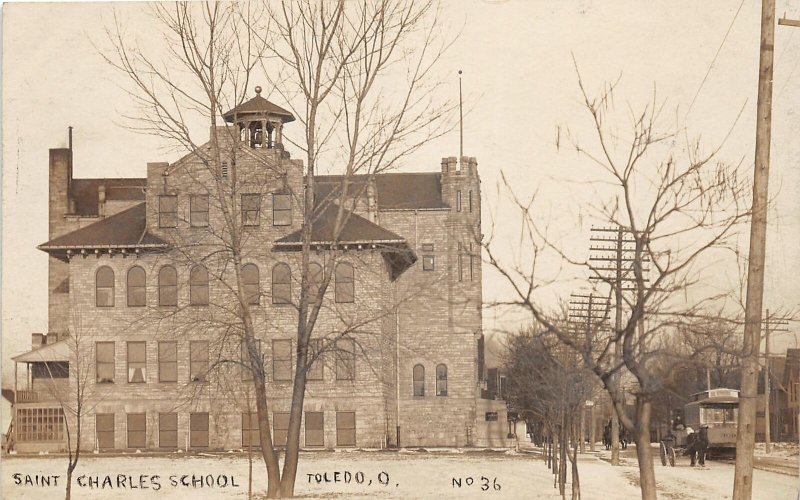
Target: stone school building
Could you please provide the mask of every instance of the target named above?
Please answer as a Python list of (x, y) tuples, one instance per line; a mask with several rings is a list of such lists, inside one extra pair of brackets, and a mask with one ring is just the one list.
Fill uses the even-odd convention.
[[(248, 307), (263, 361), (273, 439), (279, 448), (286, 441), (296, 346), (305, 178), (302, 161), (292, 159), (283, 142), (284, 126), (291, 131), (292, 114), (258, 95), (223, 115), (224, 125), (211, 130), (211, 139), (174, 163), (147, 163), (147, 178), (84, 179), (74, 176), (71, 148), (50, 150), (49, 179), (49, 240), (37, 247), (49, 255), (49, 332), (32, 334), (32, 350), (15, 357), (15, 396), (12, 428), (5, 446), (23, 452), (65, 449), (68, 422), (74, 434), (76, 391), (83, 390), (83, 450), (188, 450), (241, 449), (259, 444), (251, 375), (245, 368), (239, 307)], [(486, 399), (481, 307), (481, 191), (476, 159), (448, 157), (435, 172), (316, 176), (309, 289), (327, 272), (332, 275), (311, 340), (311, 350), (320, 353), (309, 370), (300, 440), (303, 448), (455, 446), (502, 446), (510, 442), (504, 401)], [(237, 265), (230, 255), (234, 236), (242, 252)], [(232, 286), (235, 266), (240, 266), (241, 287)], [(331, 245), (339, 221), (338, 246)]]

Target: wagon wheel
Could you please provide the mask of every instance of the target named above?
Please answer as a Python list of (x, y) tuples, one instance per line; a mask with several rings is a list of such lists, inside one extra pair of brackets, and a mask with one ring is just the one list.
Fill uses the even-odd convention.
[(662, 465), (662, 466), (666, 466), (667, 464), (667, 449), (666, 444), (662, 441), (661, 440), (660, 447), (660, 457)]
[(669, 460), (670, 466), (675, 466), (676, 456), (676, 452), (674, 448), (671, 448), (668, 450), (669, 452), (668, 456)]

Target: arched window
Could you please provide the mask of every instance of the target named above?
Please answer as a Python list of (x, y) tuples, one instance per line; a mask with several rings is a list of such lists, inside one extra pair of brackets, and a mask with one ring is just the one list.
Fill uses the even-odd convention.
[(321, 265), (311, 262), (313, 263), (309, 263), (308, 272), (308, 292), (309, 304), (315, 303), (321, 285), (323, 280), (323, 269)]
[(354, 302), (354, 270), (352, 264), (345, 262), (341, 262), (336, 265), (335, 272), (335, 301), (340, 303), (349, 302)]
[(96, 273), (96, 307), (114, 307), (114, 291), (115, 287), (114, 282), (114, 272), (109, 266), (101, 266)]
[(242, 268), (242, 278), (246, 303), (252, 305), (257, 305), (260, 303), (259, 270), (255, 264), (245, 264)]
[(447, 396), (447, 366), (444, 364), (439, 364), (436, 368), (436, 396)]
[(140, 307), (146, 305), (146, 275), (144, 269), (139, 266), (132, 266), (127, 273), (127, 305), (130, 307)]
[(272, 302), (275, 304), (286, 304), (291, 303), (291, 271), (289, 266), (284, 263), (278, 263), (273, 267), (272, 274)]
[(423, 365), (418, 364), (413, 367), (413, 396), (425, 396), (425, 369)]
[(205, 267), (198, 265), (192, 268), (190, 272), (189, 282), (190, 288), (190, 305), (209, 305), (209, 281), (208, 272)]
[(177, 273), (174, 267), (170, 266), (164, 266), (160, 269), (158, 277), (159, 297), (159, 306), (177, 306)]

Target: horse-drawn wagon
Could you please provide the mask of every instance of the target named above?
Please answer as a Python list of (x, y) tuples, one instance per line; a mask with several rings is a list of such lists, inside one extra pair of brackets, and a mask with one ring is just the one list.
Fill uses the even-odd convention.
[[(683, 411), (683, 418), (676, 418), (673, 422), (672, 429), (669, 435), (660, 442), (660, 456), (662, 465), (675, 465), (676, 457), (688, 454), (693, 450), (706, 446), (708, 455), (723, 456), (735, 456), (736, 436), (736, 428), (738, 415), (739, 391), (734, 389), (719, 388), (701, 392), (691, 395)], [(707, 441), (701, 445), (698, 441), (701, 429), (704, 429), (702, 440)]]

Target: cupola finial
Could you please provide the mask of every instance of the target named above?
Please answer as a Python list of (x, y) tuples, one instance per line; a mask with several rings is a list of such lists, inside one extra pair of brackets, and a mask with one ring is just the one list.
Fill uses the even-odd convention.
[(255, 89), (256, 94), (259, 96), (262, 90), (261, 86), (256, 86)]

